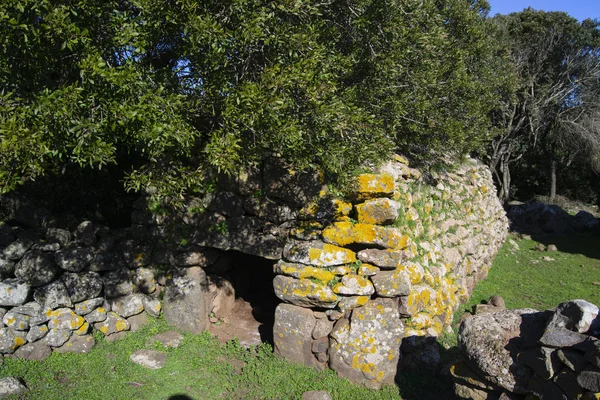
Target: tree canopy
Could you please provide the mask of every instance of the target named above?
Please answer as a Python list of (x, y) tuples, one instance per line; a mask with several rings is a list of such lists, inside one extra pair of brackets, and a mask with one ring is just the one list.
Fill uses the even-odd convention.
[[(506, 202), (511, 195), (511, 168), (520, 169), (521, 186), (531, 185), (527, 178), (533, 174), (539, 180), (540, 171), (550, 171), (547, 178), (542, 180), (549, 183), (551, 198), (556, 192), (556, 170), (559, 166), (566, 167), (579, 160), (575, 174), (580, 173), (582, 165), (598, 166), (597, 158), (600, 154), (599, 100), (600, 66), (600, 22), (589, 20), (579, 22), (565, 13), (537, 11), (530, 8), (518, 13), (497, 16), (491, 21), (496, 30), (495, 36), (501, 46), (505, 46), (509, 55), (505, 68), (507, 90), (502, 98), (502, 106), (495, 113), (495, 124), (499, 133), (492, 141), (490, 166), (495, 172), (500, 188), (500, 198)], [(536, 172), (531, 170), (531, 164), (536, 166)]]
[(338, 176), (367, 161), (376, 161), (399, 149), (420, 158), (432, 158), (442, 153), (463, 154), (483, 147), (490, 137), (490, 114), (499, 96), (494, 70), (495, 45), (487, 30), (485, 0), (347, 0), (343, 1), (281, 0), (276, 1), (204, 0), (75, 0), (60, 2), (48, 0), (16, 0), (0, 4), (0, 192), (5, 193), (41, 176), (68, 174), (77, 169), (119, 166), (127, 190), (146, 190), (163, 199), (179, 199), (188, 191), (198, 190), (217, 173), (233, 173), (246, 166), (258, 163), (267, 155), (282, 157), (295, 168), (318, 166), (329, 176)]

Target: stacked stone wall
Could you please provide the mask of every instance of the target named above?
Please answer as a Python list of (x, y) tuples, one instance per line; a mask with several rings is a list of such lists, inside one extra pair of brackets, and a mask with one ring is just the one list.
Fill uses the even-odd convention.
[(223, 178), (196, 197), (188, 199), (184, 209), (174, 214), (162, 211), (164, 204), (153, 204), (143, 197), (136, 205), (130, 228), (115, 230), (85, 222), (72, 231), (55, 228), (42, 221), (29, 220), (29, 227), (0, 225), (0, 304), (3, 322), (0, 328), (0, 353), (29, 355), (34, 347), (44, 350), (87, 349), (94, 343), (90, 333), (94, 328), (113, 340), (138, 324), (146, 315), (159, 316), (161, 309), (168, 321), (182, 330), (197, 333), (210, 328), (210, 321), (225, 318), (233, 306), (238, 259), (232, 251), (274, 260), (274, 291), (282, 302), (275, 312), (274, 339), (276, 352), (285, 358), (318, 368), (330, 367), (351, 380), (375, 388), (394, 381), (403, 337), (436, 336), (450, 325), (454, 311), (470, 294), (476, 282), (484, 278), (498, 249), (507, 235), (507, 220), (495, 194), (489, 170), (472, 159), (455, 168), (422, 174), (399, 156), (378, 170), (358, 176), (344, 199), (325, 187), (318, 172), (296, 172), (275, 161), (233, 178)]

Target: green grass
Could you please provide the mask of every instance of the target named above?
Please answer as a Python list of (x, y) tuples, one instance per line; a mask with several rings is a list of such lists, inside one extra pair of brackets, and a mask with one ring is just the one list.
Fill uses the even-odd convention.
[[(208, 334), (186, 335), (183, 344), (177, 349), (163, 349), (158, 345), (146, 345), (147, 339), (157, 333), (173, 329), (162, 319), (157, 319), (116, 343), (107, 343), (98, 334), (96, 347), (87, 355), (55, 354), (43, 362), (37, 362), (6, 358), (0, 368), (0, 376), (16, 376), (24, 379), (30, 390), (26, 399), (264, 399), (300, 399), (303, 392), (310, 390), (328, 390), (335, 399), (423, 399), (450, 398), (452, 385), (447, 379), (417, 374), (401, 374), (397, 381), (399, 386), (387, 387), (380, 391), (373, 391), (352, 384), (330, 371), (319, 371), (289, 363), (274, 356), (269, 344), (246, 350), (234, 342), (223, 346)], [(530, 240), (517, 240), (520, 250), (513, 254), (509, 243), (502, 248), (486, 280), (479, 283), (470, 301), (461, 307), (455, 316), (455, 322), (464, 311), (494, 295), (502, 295), (508, 308), (530, 307), (540, 309), (552, 308), (566, 300), (580, 298), (596, 304), (600, 303), (600, 287), (592, 283), (600, 281), (600, 237), (578, 236), (568, 238), (543, 240), (545, 244), (554, 242), (562, 252), (542, 253), (535, 250), (536, 241)], [(130, 353), (141, 348), (152, 348), (169, 353), (166, 367), (157, 371), (147, 370), (129, 361)], [(442, 364), (457, 358), (455, 333), (442, 336), (438, 341), (449, 350), (442, 351)], [(551, 256), (556, 261), (541, 261), (542, 256)], [(531, 260), (541, 260), (533, 265)]]
[[(184, 342), (179, 348), (166, 350), (159, 344), (147, 346), (146, 341), (154, 334), (172, 329), (162, 319), (154, 320), (139, 331), (128, 335), (120, 341), (108, 343), (101, 339), (88, 355), (65, 354), (54, 354), (43, 362), (5, 358), (0, 368), (0, 376), (13, 376), (23, 378), (30, 390), (26, 399), (177, 399), (222, 399), (300, 399), (303, 392), (310, 390), (327, 390), (337, 399), (399, 399), (398, 387), (388, 387), (380, 391), (374, 391), (351, 384), (348, 380), (341, 379), (332, 371), (319, 371), (286, 362), (273, 354), (270, 346), (265, 344), (248, 350), (233, 342), (223, 346), (207, 333), (196, 335), (185, 334)], [(148, 370), (129, 361), (130, 353), (143, 347), (168, 352), (167, 366), (159, 370)]]

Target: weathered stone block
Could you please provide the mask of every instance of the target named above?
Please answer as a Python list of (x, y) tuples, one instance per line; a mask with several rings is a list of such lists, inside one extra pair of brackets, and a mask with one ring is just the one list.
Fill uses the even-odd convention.
[(297, 279), (281, 275), (277, 275), (273, 282), (275, 293), (281, 300), (295, 305), (309, 307), (334, 308), (340, 299), (328, 286), (314, 282), (308, 279)]

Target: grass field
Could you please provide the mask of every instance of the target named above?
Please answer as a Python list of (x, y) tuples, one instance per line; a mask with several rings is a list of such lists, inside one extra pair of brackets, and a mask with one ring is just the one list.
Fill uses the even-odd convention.
[[(95, 348), (87, 355), (54, 354), (44, 362), (37, 362), (6, 358), (0, 368), (0, 376), (16, 376), (24, 379), (30, 390), (26, 399), (195, 399), (300, 399), (303, 392), (310, 390), (327, 390), (337, 399), (437, 399), (448, 398), (451, 394), (451, 388), (448, 381), (440, 377), (406, 374), (399, 377), (398, 386), (388, 387), (378, 392), (359, 387), (339, 378), (331, 371), (320, 372), (275, 358), (269, 344), (246, 350), (234, 342), (222, 346), (208, 334), (186, 336), (180, 348), (165, 350), (154, 344), (146, 345), (147, 339), (157, 333), (172, 329), (160, 318), (118, 342), (108, 343), (99, 337)], [(507, 243), (500, 252), (487, 279), (477, 286), (470, 301), (459, 309), (455, 318), (474, 305), (494, 295), (501, 295), (509, 308), (530, 307), (540, 309), (552, 308), (566, 300), (579, 298), (600, 304), (600, 256), (596, 253), (600, 248), (600, 237), (583, 236), (557, 240), (558, 252), (539, 252), (535, 250), (536, 240), (517, 240), (519, 251), (512, 252), (513, 247)], [(142, 368), (129, 360), (129, 355), (139, 348), (151, 348), (167, 352), (168, 360), (165, 368), (153, 371)], [(443, 362), (450, 362), (456, 355), (456, 334), (446, 334), (439, 342), (448, 349), (442, 351)], [(554, 261), (541, 260), (550, 256)], [(539, 237), (547, 245), (550, 241)]]

